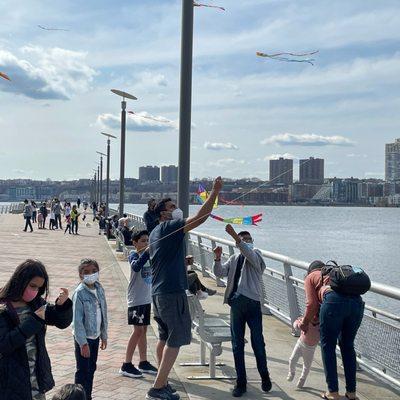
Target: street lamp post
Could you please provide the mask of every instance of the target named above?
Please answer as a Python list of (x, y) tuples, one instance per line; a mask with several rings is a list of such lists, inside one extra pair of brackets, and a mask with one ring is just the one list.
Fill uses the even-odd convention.
[(94, 202), (98, 203), (97, 202), (97, 185), (98, 187), (97, 182), (97, 170), (95, 169), (93, 169), (94, 173), (94, 186), (93, 190), (94, 198)]
[(101, 133), (101, 134), (107, 137), (107, 173), (106, 171), (107, 176), (106, 181), (106, 215), (108, 218), (109, 214), (109, 192), (110, 172), (110, 138), (116, 138), (116, 136), (102, 132)]
[(96, 162), (97, 164), (97, 203), (100, 203), (100, 164)]
[(137, 100), (136, 97), (128, 93), (115, 89), (111, 89), (111, 92), (121, 97), (122, 97), (121, 106), (121, 144), (120, 167), (120, 187), (119, 210), (119, 216), (122, 217), (124, 210), (124, 190), (125, 168), (125, 150), (126, 128), (126, 103), (125, 99)]
[(181, 44), (181, 65), (180, 88), (180, 105), (179, 128), (179, 157), (178, 180), (178, 205), (182, 210), (185, 218), (189, 212), (189, 195), (190, 173), (190, 153), (191, 131), (191, 114), (192, 92), (192, 65), (193, 43), (193, 0), (182, 0), (182, 21)]
[(100, 204), (102, 203), (103, 197), (102, 198), (103, 194), (103, 156), (108, 156), (102, 152), (96, 151), (100, 156)]

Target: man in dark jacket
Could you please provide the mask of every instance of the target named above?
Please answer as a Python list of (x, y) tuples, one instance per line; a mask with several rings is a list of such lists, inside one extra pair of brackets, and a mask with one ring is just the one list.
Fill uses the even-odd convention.
[(146, 226), (146, 229), (149, 233), (150, 234), (151, 232), (159, 223), (158, 217), (155, 212), (154, 209), (156, 205), (156, 200), (153, 198), (148, 201), (148, 210), (144, 213), (143, 218), (144, 221)]
[(43, 202), (39, 210), (39, 211), (42, 215), (43, 216), (42, 229), (46, 229), (45, 226), (46, 219), (48, 214), (47, 205), (46, 207), (46, 202)]

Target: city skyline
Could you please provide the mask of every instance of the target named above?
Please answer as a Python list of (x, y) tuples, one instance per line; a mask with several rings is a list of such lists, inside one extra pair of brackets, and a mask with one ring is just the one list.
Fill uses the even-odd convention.
[[(226, 13), (200, 8), (195, 9), (193, 96), (193, 124), (191, 154), (191, 178), (223, 174), (231, 178), (256, 177), (267, 180), (269, 160), (280, 156), (304, 159), (312, 157), (326, 159), (325, 172), (326, 177), (345, 176), (385, 178), (385, 145), (399, 136), (400, 120), (396, 117), (400, 98), (396, 88), (400, 82), (399, 28), (400, 4), (395, 1), (339, 1), (334, 3), (310, 1), (297, 2), (266, 0), (250, 0), (245, 2), (225, 2)], [(0, 149), (1, 178), (72, 179), (91, 176), (97, 157), (95, 151), (105, 152), (105, 143), (99, 131), (110, 132), (118, 137), (111, 145), (111, 178), (119, 177), (119, 102), (110, 92), (111, 88), (121, 88), (136, 95), (139, 100), (133, 104), (128, 101), (128, 110), (136, 112), (128, 117), (126, 176), (137, 177), (138, 166), (152, 164), (176, 164), (178, 156), (178, 123), (181, 2), (177, 0), (123, 1), (117, 4), (91, 0), (83, 3), (73, 0), (67, 3), (28, 0), (21, 6), (5, 0), (0, 6), (4, 22), (0, 27), (0, 70), (10, 75), (11, 81), (0, 80), (0, 133), (2, 142), (10, 145)], [(279, 62), (255, 57), (256, 52), (301, 51), (318, 50), (315, 65)], [(37, 24), (62, 28), (68, 31), (43, 31)], [(117, 29), (110, 13), (120, 20)]]

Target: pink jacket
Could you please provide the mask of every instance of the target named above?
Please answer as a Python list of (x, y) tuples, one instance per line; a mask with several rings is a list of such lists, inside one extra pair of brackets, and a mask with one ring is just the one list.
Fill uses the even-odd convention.
[[(318, 319), (314, 319), (309, 325), (307, 333), (304, 333), (302, 330), (300, 338), (303, 343), (309, 346), (316, 346), (318, 343), (320, 339), (320, 330), (319, 323)], [(301, 325), (303, 318), (299, 317), (293, 324), (294, 328), (300, 330), (299, 326)]]

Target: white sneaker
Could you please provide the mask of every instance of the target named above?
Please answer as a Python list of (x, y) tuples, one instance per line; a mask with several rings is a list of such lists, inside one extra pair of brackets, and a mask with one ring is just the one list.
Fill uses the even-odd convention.
[(208, 294), (207, 293), (200, 290), (197, 292), (197, 296), (199, 300), (204, 300), (208, 298)]

